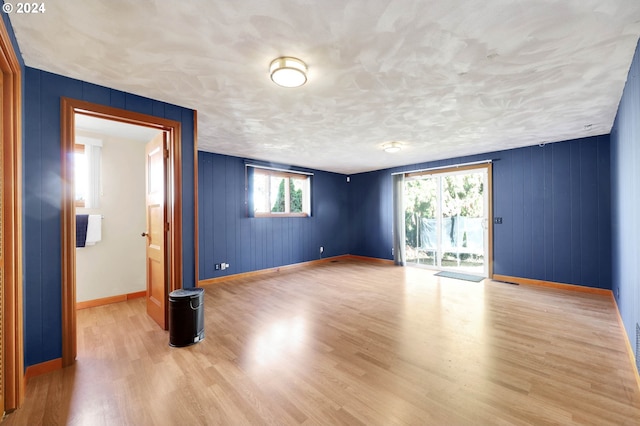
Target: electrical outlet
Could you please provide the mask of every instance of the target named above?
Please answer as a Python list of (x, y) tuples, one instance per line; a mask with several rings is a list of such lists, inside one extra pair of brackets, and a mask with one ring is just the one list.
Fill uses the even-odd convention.
[(221, 265), (217, 263), (214, 265), (214, 269), (216, 270), (220, 270), (221, 269)]
[(495, 217), (494, 220), (494, 224), (502, 224), (503, 222), (503, 218), (501, 217)]

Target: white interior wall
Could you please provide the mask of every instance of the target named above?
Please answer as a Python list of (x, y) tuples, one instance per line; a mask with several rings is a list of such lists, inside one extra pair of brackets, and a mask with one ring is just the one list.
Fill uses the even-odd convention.
[(77, 214), (99, 214), (104, 216), (102, 223), (102, 241), (92, 246), (76, 249), (76, 301), (80, 302), (142, 291), (146, 290), (145, 253), (145, 240), (140, 234), (146, 229), (145, 210), (145, 177), (144, 173), (145, 143), (111, 136), (103, 136), (78, 130), (75, 135), (103, 139), (100, 207), (94, 209), (76, 208)]

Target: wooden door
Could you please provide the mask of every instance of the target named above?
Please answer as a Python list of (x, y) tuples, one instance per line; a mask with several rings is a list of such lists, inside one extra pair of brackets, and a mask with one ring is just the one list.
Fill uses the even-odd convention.
[(166, 133), (162, 132), (146, 145), (146, 219), (147, 229), (143, 235), (146, 239), (147, 314), (164, 329), (167, 329), (167, 278), (165, 263), (167, 222), (166, 221), (165, 182), (167, 150), (165, 147)]

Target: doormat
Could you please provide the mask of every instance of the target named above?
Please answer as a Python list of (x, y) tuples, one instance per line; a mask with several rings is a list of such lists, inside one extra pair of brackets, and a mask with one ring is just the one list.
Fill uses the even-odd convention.
[(472, 275), (455, 272), (443, 271), (439, 272), (434, 275), (442, 277), (455, 279), (475, 282), (479, 282), (485, 279), (484, 277), (480, 277)]

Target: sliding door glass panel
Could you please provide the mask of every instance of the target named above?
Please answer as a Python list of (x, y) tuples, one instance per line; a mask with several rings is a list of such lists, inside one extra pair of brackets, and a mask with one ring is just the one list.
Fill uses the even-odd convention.
[(429, 176), (416, 179), (405, 180), (404, 198), (405, 208), (405, 226), (406, 258), (409, 263), (437, 266), (438, 262), (438, 235), (437, 229), (439, 189), (438, 178)]
[(484, 274), (485, 268), (485, 192), (485, 173), (476, 173), (449, 174), (442, 176), (442, 214), (441, 221), (442, 243), (442, 254), (441, 264), (442, 268), (460, 270), (475, 273)]
[(422, 265), (441, 270), (452, 270), (487, 276), (488, 268), (486, 263), (488, 246), (488, 223), (486, 218), (488, 210), (487, 175), (486, 168), (468, 171), (435, 173), (405, 179), (404, 192), (406, 261), (410, 264)]

